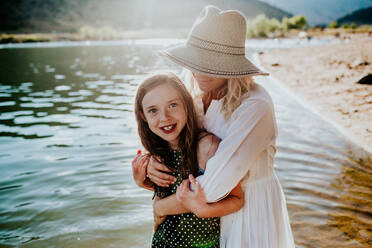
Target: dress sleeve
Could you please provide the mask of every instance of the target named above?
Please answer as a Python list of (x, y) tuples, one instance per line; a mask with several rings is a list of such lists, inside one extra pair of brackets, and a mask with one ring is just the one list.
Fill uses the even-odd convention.
[(260, 153), (264, 150), (266, 146), (270, 144), (276, 135), (276, 127), (272, 104), (262, 99), (250, 99), (248, 98), (235, 110), (231, 118), (226, 135), (221, 142), (214, 156), (207, 161), (205, 174), (197, 178), (203, 189), (208, 202), (214, 202), (218, 201), (227, 195), (238, 184), (255, 162)]

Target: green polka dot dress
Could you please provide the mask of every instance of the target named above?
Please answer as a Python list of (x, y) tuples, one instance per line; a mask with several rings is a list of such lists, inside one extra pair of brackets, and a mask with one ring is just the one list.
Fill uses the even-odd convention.
[[(152, 248), (210, 248), (219, 247), (220, 231), (220, 218), (199, 218), (192, 213), (184, 213), (186, 214), (174, 215), (168, 215), (165, 221), (160, 225), (155, 233), (154, 233), (152, 241)], [(177, 178), (176, 184), (170, 186), (168, 191), (162, 191), (156, 190), (156, 195), (163, 198), (172, 194), (176, 193), (177, 186), (179, 186), (182, 181), (181, 175), (178, 171), (179, 166), (182, 161), (182, 153), (173, 149), (170, 161), (176, 170), (174, 174)]]

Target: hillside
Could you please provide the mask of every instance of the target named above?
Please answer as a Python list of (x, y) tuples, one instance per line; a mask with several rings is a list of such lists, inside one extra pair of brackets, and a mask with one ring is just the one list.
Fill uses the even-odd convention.
[(295, 15), (305, 15), (310, 25), (323, 24), (327, 25), (332, 21), (336, 20), (354, 11), (372, 6), (372, 0), (310, 0), (312, 1), (306, 0), (261, 0), (274, 6), (278, 7)]
[(190, 28), (194, 20), (205, 5), (210, 4), (216, 5), (223, 9), (233, 8), (242, 11), (248, 18), (252, 18), (259, 14), (263, 13), (270, 17), (274, 17), (280, 19), (284, 16), (293, 16), (289, 13), (281, 10), (266, 3), (256, 0), (230, 0), (227, 4), (225, 0), (190, 0), (186, 1), (180, 0), (32, 0), (28, 1), (16, 0), (2, 0), (0, 3), (0, 31), (14, 33), (27, 32), (74, 32), (84, 25), (88, 25), (96, 27), (110, 26), (120, 30), (153, 29)]
[(370, 8), (361, 9), (356, 11), (337, 20), (338, 23), (341, 24), (346, 23), (351, 24), (349, 23), (354, 23), (358, 25), (363, 24), (372, 24), (372, 7), (368, 7)]

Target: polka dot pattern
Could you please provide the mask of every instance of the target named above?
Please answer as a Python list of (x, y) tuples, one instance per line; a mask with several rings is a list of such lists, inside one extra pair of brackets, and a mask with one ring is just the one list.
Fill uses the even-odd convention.
[[(192, 213), (186, 213), (184, 214), (167, 216), (166, 220), (160, 225), (155, 233), (154, 233), (152, 241), (152, 248), (191, 248), (195, 247), (200, 248), (210, 248), (219, 247), (220, 231), (220, 218), (199, 218)], [(173, 150), (171, 159), (174, 168), (176, 168), (175, 176), (178, 178), (174, 185), (170, 186), (171, 188), (167, 195), (163, 194), (156, 194), (162, 198), (170, 195), (176, 193), (176, 190), (182, 181), (181, 175), (178, 171), (182, 158), (181, 151)]]

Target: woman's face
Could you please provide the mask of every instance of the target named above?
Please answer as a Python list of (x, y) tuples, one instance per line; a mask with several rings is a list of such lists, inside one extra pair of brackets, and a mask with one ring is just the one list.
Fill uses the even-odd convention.
[(227, 81), (227, 79), (223, 78), (219, 78), (211, 77), (195, 73), (193, 73), (193, 75), (199, 86), (200, 90), (204, 92), (205, 93), (211, 93), (215, 92), (223, 86)]
[(186, 124), (186, 120), (187, 120), (185, 107), (180, 96), (176, 90), (168, 84), (162, 84), (147, 92), (142, 101), (142, 106), (145, 118), (151, 131), (170, 144), (171, 148), (177, 148), (180, 134)]

